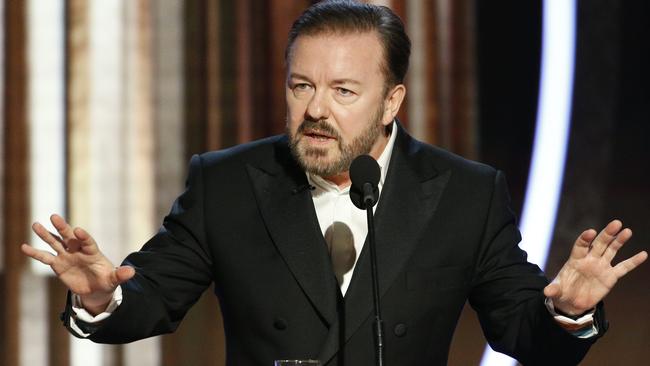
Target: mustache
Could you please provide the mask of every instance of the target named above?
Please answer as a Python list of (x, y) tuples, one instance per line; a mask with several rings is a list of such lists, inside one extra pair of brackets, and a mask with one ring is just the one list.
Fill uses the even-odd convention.
[(315, 120), (317, 121), (309, 120), (304, 120), (297, 129), (297, 133), (303, 134), (306, 132), (310, 132), (321, 133), (328, 136), (338, 139), (340, 138), (338, 131), (331, 125), (324, 120)]

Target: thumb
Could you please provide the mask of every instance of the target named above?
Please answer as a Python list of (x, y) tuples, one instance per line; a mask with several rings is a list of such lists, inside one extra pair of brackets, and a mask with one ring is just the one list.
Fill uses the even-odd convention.
[(554, 298), (559, 297), (560, 293), (561, 293), (560, 286), (558, 283), (554, 282), (544, 288), (544, 295), (549, 298)]
[(135, 273), (135, 269), (133, 267), (129, 266), (120, 266), (113, 271), (114, 282), (116, 286), (121, 284), (127, 281), (133, 277), (134, 277)]

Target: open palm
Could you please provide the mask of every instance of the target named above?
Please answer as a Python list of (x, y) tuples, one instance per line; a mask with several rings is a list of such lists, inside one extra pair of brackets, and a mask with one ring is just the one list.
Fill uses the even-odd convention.
[(594, 229), (587, 230), (580, 235), (574, 245), (569, 258), (551, 284), (544, 289), (545, 296), (551, 298), (556, 309), (571, 315), (581, 314), (591, 309), (609, 293), (619, 279), (645, 261), (648, 255), (644, 250), (612, 267), (612, 261), (617, 252), (632, 237), (632, 231), (628, 228), (622, 229), (622, 224), (618, 219), (609, 223), (598, 235)]
[(73, 229), (61, 216), (51, 215), (51, 221), (59, 235), (51, 234), (41, 223), (33, 223), (32, 230), (55, 251), (56, 255), (46, 251), (38, 250), (27, 244), (20, 246), (23, 253), (30, 257), (50, 266), (59, 279), (73, 292), (81, 296), (84, 306), (90, 309), (100, 308), (109, 302), (116, 287), (131, 278), (135, 273), (133, 268), (126, 266), (115, 268), (108, 258), (102, 254), (93, 238), (84, 230), (80, 228)]

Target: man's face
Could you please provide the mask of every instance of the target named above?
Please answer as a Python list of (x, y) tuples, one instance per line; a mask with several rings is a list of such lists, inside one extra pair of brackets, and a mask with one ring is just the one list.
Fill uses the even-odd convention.
[(336, 176), (348, 170), (351, 162), (356, 156), (369, 153), (378, 159), (388, 139), (383, 132), (385, 126), (392, 121), (393, 115), (387, 111), (384, 99), (385, 78), (380, 67), (383, 56), (382, 48), (375, 32), (332, 35), (299, 36), (295, 41), (290, 54), (286, 87), (287, 113), (287, 128), (293, 154), (305, 170), (323, 177)]

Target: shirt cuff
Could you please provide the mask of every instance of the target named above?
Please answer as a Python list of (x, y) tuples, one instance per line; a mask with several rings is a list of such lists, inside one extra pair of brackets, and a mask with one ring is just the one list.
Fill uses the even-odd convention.
[(590, 338), (598, 335), (598, 329), (594, 321), (593, 316), (595, 312), (595, 308), (576, 319), (562, 315), (556, 312), (553, 302), (550, 298), (545, 298), (545, 304), (547, 309), (558, 325), (574, 336), (583, 339)]
[(84, 337), (90, 336), (103, 320), (107, 319), (117, 308), (121, 304), (123, 296), (121, 286), (118, 286), (115, 290), (112, 298), (107, 307), (103, 312), (93, 316), (84, 308), (79, 295), (72, 293), (72, 304), (71, 302), (72, 312), (69, 325), (72, 329)]

